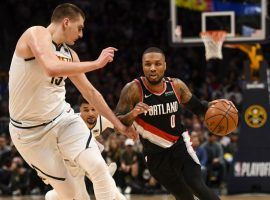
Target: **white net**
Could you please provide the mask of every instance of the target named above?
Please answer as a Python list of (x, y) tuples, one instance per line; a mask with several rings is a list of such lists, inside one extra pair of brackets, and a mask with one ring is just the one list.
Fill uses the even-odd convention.
[(207, 31), (205, 32), (201, 32), (200, 35), (204, 43), (205, 47), (205, 52), (206, 60), (212, 59), (214, 58), (218, 59), (222, 59), (222, 46), (226, 36), (227, 35), (225, 31)]

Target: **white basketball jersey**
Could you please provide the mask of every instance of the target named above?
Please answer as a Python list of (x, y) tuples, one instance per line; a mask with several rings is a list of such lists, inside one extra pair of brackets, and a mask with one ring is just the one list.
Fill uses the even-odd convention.
[(104, 117), (100, 115), (99, 114), (96, 122), (96, 124), (91, 130), (92, 134), (96, 137), (100, 135), (105, 129), (110, 128), (114, 128), (113, 124), (110, 121)]
[[(9, 73), (9, 107), (10, 117), (15, 120), (30, 125), (48, 122), (61, 114), (66, 107), (70, 105), (65, 102), (65, 79), (68, 77), (49, 77), (34, 57), (33, 58), (25, 59), (18, 57), (14, 52)], [(70, 50), (66, 45), (57, 45), (53, 42), (52, 47), (57, 57), (64, 61), (72, 62), (72, 56)]]
[[(112, 128), (113, 130), (114, 126), (107, 118), (106, 118), (100, 115), (98, 115), (96, 122), (96, 123), (93, 128), (90, 129), (91, 133), (95, 136), (94, 137), (100, 136), (99, 135), (108, 128)], [(75, 113), (79, 116), (81, 116), (80, 113)]]

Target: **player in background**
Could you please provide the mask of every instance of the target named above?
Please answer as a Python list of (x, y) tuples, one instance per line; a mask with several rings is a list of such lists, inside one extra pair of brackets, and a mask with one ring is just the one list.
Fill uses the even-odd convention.
[(99, 114), (96, 108), (92, 105), (87, 102), (84, 98), (80, 96), (79, 100), (80, 110), (80, 115), (84, 121), (91, 132), (95, 137), (98, 141), (102, 142), (101, 133), (107, 129), (108, 128), (113, 129), (114, 127), (112, 123), (107, 119)]
[[(113, 129), (114, 127), (112, 123), (104, 117), (100, 115), (98, 113), (96, 108), (88, 102), (81, 96), (79, 98), (80, 111), (80, 115), (82, 119), (83, 119), (90, 131), (94, 136), (97, 141), (96, 141), (101, 152), (105, 149), (102, 143), (103, 139), (101, 135), (106, 129)], [(117, 166), (115, 162), (111, 162), (108, 166), (110, 174), (113, 176), (113, 175), (117, 169)]]
[[(94, 140), (98, 138), (100, 138), (96, 142), (101, 153), (104, 149), (104, 145), (101, 143), (101, 137), (102, 132), (106, 130), (108, 128), (112, 128), (114, 127), (112, 123), (104, 117), (98, 114), (97, 109), (96, 111), (95, 107), (90, 104), (81, 96), (79, 98), (80, 113), (79, 114), (89, 129), (89, 134), (92, 134), (95, 138), (92, 139)], [(64, 159), (67, 167), (76, 180), (76, 184), (79, 192), (77, 192), (79, 198), (80, 197), (84, 197), (88, 196), (87, 198), (90, 198), (88, 194), (87, 195), (87, 191), (84, 190), (85, 186), (84, 187), (85, 181), (85, 176), (88, 176), (88, 174), (78, 166), (73, 164), (73, 163), (66, 159)], [(111, 162), (113, 163), (109, 163), (108, 168), (110, 174), (112, 177), (117, 169), (117, 166), (115, 162)], [(119, 192), (117, 197), (121, 197), (121, 199), (125, 200), (126, 198)], [(52, 190), (48, 192), (46, 196), (49, 196), (55, 192), (56, 191)]]
[[(152, 176), (179, 200), (194, 200), (194, 194), (201, 200), (219, 200), (219, 197), (212, 192), (205, 184), (202, 178), (200, 163), (191, 145), (189, 134), (181, 121), (181, 104), (198, 116), (204, 116), (208, 108), (208, 102), (198, 100), (190, 91), (186, 85), (180, 79), (165, 77), (166, 66), (165, 55), (160, 48), (152, 47), (145, 50), (142, 56), (142, 64), (144, 76), (138, 78), (129, 83), (122, 89), (116, 112), (119, 118), (125, 125), (129, 126), (133, 124), (140, 135), (140, 139), (143, 145), (143, 151), (146, 161), (147, 166)], [(211, 104), (216, 102), (214, 100)]]

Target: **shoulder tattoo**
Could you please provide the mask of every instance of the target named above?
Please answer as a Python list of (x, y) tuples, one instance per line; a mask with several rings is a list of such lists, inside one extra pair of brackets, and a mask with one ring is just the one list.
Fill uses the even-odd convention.
[(122, 115), (127, 113), (131, 111), (140, 100), (140, 92), (138, 86), (136, 85), (138, 84), (133, 81), (125, 85), (121, 92), (119, 101), (116, 108), (116, 114), (118, 115)]

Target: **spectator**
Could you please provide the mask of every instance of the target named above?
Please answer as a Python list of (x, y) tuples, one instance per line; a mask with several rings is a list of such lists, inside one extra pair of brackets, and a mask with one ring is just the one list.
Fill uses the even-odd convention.
[(27, 169), (27, 168), (24, 167), (24, 162), (22, 158), (20, 157), (14, 157), (13, 159), (9, 170), (11, 171), (11, 176), (9, 186), (11, 190), (12, 195), (21, 195), (26, 194), (27, 191), (29, 187), (29, 173)]
[(110, 163), (114, 162), (117, 164), (118, 168), (115, 173), (113, 177), (115, 180), (117, 186), (121, 188), (123, 188), (125, 184), (123, 180), (122, 176), (119, 170), (120, 163), (121, 151), (120, 140), (119, 140), (117, 135), (113, 134), (109, 135), (108, 139), (105, 144), (105, 149), (102, 153), (103, 156), (106, 162), (106, 163), (110, 164)]
[[(125, 142), (125, 148), (123, 152), (122, 153), (120, 163), (121, 161), (120, 168), (120, 169), (123, 175), (123, 177), (125, 181), (126, 186), (131, 186), (131, 187), (139, 183), (137, 183), (139, 172), (139, 171), (138, 152), (135, 150), (134, 145), (135, 144), (133, 140), (131, 139), (126, 139)], [(126, 190), (126, 194), (132, 192), (128, 190), (132, 190), (132, 188)], [(136, 186), (135, 186), (136, 188), (138, 187)]]
[(9, 156), (11, 152), (11, 148), (12, 147), (8, 146), (7, 142), (6, 137), (5, 135), (0, 135), (0, 167), (4, 167), (2, 166), (6, 165), (9, 160)]
[[(238, 148), (238, 144), (239, 134), (236, 132), (232, 132), (234, 133), (229, 134), (229, 136), (224, 138), (227, 138), (228, 142), (226, 143), (228, 144), (222, 143), (222, 145), (224, 152), (224, 158), (226, 166), (226, 174), (227, 172), (228, 174), (233, 166), (233, 162), (236, 151), (237, 153)], [(223, 140), (225, 139), (221, 139)]]
[(196, 153), (201, 165), (201, 169), (203, 178), (205, 181), (206, 183), (207, 173), (207, 168), (206, 168), (208, 157), (207, 158), (207, 153), (204, 147), (201, 146), (200, 138), (199, 137), (197, 133), (193, 131), (191, 134), (191, 138), (192, 146)]
[(211, 187), (220, 188), (223, 183), (225, 174), (225, 168), (223, 156), (223, 150), (221, 145), (218, 141), (218, 140), (217, 136), (211, 133), (209, 133), (208, 139), (204, 144), (203, 142), (202, 147), (206, 149), (208, 160), (206, 165), (207, 167), (207, 184)]
[(29, 175), (28, 171), (24, 166), (24, 162), (22, 158), (20, 157), (14, 157), (9, 168), (2, 168), (0, 171), (1, 182), (0, 183), (0, 190), (3, 194), (8, 195), (12, 195), (16, 196), (26, 194), (29, 187)]

